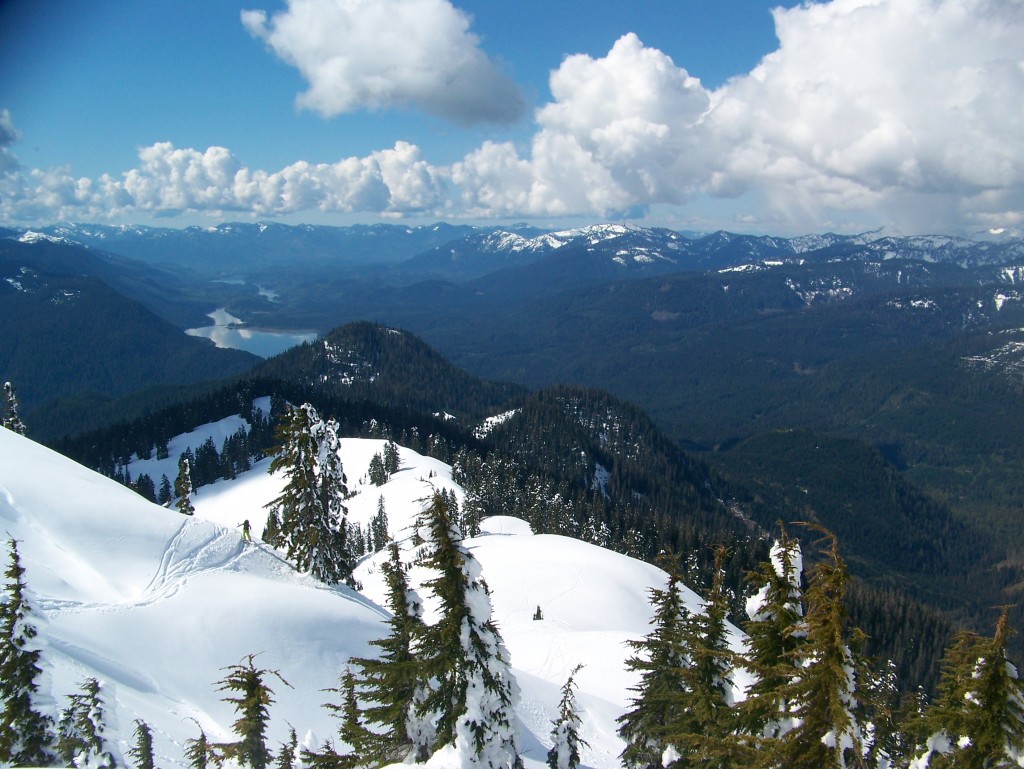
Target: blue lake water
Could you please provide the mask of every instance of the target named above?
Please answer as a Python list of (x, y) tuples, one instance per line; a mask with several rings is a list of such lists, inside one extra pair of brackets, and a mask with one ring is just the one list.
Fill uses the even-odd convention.
[(252, 328), (244, 326), (244, 322), (228, 313), (223, 307), (207, 315), (213, 320), (213, 325), (189, 329), (184, 332), (189, 335), (211, 339), (217, 347), (244, 350), (264, 358), (271, 357), (301, 343), (314, 340), (317, 336), (316, 332), (288, 330)]

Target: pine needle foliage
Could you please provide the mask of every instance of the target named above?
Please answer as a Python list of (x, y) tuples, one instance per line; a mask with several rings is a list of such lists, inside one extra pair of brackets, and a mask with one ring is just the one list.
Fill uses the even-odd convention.
[(422, 651), (426, 677), (432, 681), (432, 687), (417, 706), (420, 715), (427, 715), (436, 723), (435, 750), (452, 743), (473, 767), (518, 767), (520, 763), (516, 742), (514, 709), (519, 690), (511, 671), (508, 653), (492, 618), (488, 590), (480, 575), (480, 564), (462, 544), (461, 533), (453, 520), (447, 496), (436, 492), (425, 510), (423, 524), (428, 533), (426, 551), (420, 563), (438, 575), (425, 583), (439, 601), (441, 617), (427, 629)]
[(134, 769), (154, 769), (155, 763), (152, 730), (143, 720), (135, 720), (135, 726), (134, 737), (135, 741), (133, 747), (127, 751), (133, 762)]
[(669, 735), (676, 731), (686, 715), (684, 669), (690, 662), (686, 647), (686, 629), (689, 613), (683, 602), (681, 591), (682, 583), (681, 568), (677, 557), (665, 557), (660, 564), (669, 576), (665, 589), (652, 588), (649, 593), (654, 612), (651, 631), (644, 640), (628, 642), (634, 653), (626, 662), (627, 669), (639, 673), (641, 681), (631, 689), (636, 695), (631, 701), (629, 710), (618, 719), (620, 737), (627, 743), (620, 757), (626, 769), (654, 769), (662, 766), (663, 755), (669, 744)]
[(416, 747), (410, 733), (410, 719), (417, 691), (424, 686), (422, 667), (416, 656), (417, 646), (423, 640), (424, 627), (421, 617), (422, 607), (418, 597), (410, 588), (405, 568), (401, 561), (398, 544), (392, 541), (389, 545), (390, 560), (382, 566), (387, 586), (387, 607), (392, 616), (388, 621), (389, 635), (371, 643), (380, 650), (377, 658), (355, 658), (351, 662), (358, 670), (364, 704), (362, 718), (367, 725), (376, 727), (368, 739), (367, 753), (377, 764), (395, 763), (416, 757)]
[(289, 731), (289, 740), (281, 745), (274, 767), (276, 769), (294, 769), (295, 759), (298, 749), (298, 740), (296, 730), (292, 726)]
[(0, 763), (24, 766), (44, 766), (52, 762), (54, 755), (53, 721), (40, 711), (36, 703), (39, 694), (37, 680), (42, 673), (40, 665), (41, 652), (35, 645), (37, 630), (29, 620), (31, 611), (26, 595), (25, 570), (21, 563), (16, 540), (9, 538), (9, 565), (4, 573), (7, 581), (4, 599), (0, 606)]
[(798, 676), (801, 657), (798, 651), (805, 638), (798, 626), (803, 616), (801, 581), (802, 561), (799, 543), (783, 530), (771, 548), (770, 558), (746, 579), (755, 591), (747, 603), (748, 622), (744, 626), (747, 636), (742, 665), (756, 678), (738, 707), (737, 742), (758, 753), (771, 751), (770, 745), (794, 726), (792, 704), (786, 699), (786, 686)]
[(102, 685), (96, 678), (89, 678), (83, 682), (78, 693), (69, 696), (69, 706), (63, 711), (58, 727), (57, 753), (66, 765), (91, 769), (112, 769), (117, 765), (113, 755), (107, 746), (105, 707), (100, 694)]
[(575, 692), (576, 686), (574, 678), (584, 666), (576, 665), (561, 690), (561, 698), (559, 704), (559, 715), (553, 722), (551, 737), (553, 744), (547, 755), (547, 763), (550, 769), (577, 769), (580, 762), (579, 747), (590, 745), (578, 735), (582, 724), (578, 713)]
[(186, 515), (194, 515), (195, 509), (191, 501), (191, 496), (194, 492), (191, 474), (191, 463), (188, 457), (183, 454), (179, 459), (178, 473), (174, 485), (174, 492), (177, 499), (175, 506), (179, 513)]
[(207, 769), (209, 763), (213, 757), (213, 748), (200, 724), (196, 721), (200, 733), (199, 737), (187, 739), (185, 743), (184, 756), (188, 762), (190, 769)]
[(2, 401), (0, 411), (0, 426), (10, 430), (20, 435), (25, 436), (27, 431), (24, 423), (21, 419), (18, 413), (18, 401), (15, 393), (15, 389), (11, 382), (5, 382), (3, 386)]
[(934, 704), (925, 714), (925, 721), (932, 735), (915, 765), (937, 769), (970, 767), (1002, 767), (1019, 766), (1024, 759), (1024, 689), (1017, 668), (1007, 660), (1006, 647), (1012, 631), (1008, 624), (1008, 607), (1003, 607), (991, 639), (972, 632), (960, 632), (944, 657), (938, 695)]
[(732, 671), (735, 659), (729, 647), (727, 626), (728, 598), (725, 587), (723, 566), (728, 552), (723, 546), (717, 546), (714, 557), (715, 571), (703, 612), (691, 614), (684, 626), (685, 653), (690, 662), (681, 672), (683, 684), (683, 717), (674, 724), (666, 738), (680, 756), (669, 765), (675, 769), (698, 767), (705, 769), (725, 769), (736, 765), (735, 742), (732, 737), (736, 721), (733, 694)]
[(354, 558), (346, 523), (347, 510), (342, 502), (348, 495), (345, 477), (338, 454), (339, 443), (337, 422), (321, 420), (314, 407), (307, 403), (289, 407), (275, 433), (279, 444), (269, 469), (271, 473), (279, 473), (287, 479), (281, 494), (267, 505), (268, 517), (262, 536), (264, 541), (276, 548), (284, 549), (287, 557), (300, 572), (306, 572), (329, 584), (351, 580)]
[(290, 686), (277, 670), (257, 668), (254, 664), (255, 655), (250, 654), (234, 665), (224, 668), (226, 675), (218, 684), (218, 691), (234, 692), (238, 694), (223, 697), (222, 701), (230, 703), (235, 707), (238, 717), (233, 725), (233, 730), (240, 739), (236, 742), (216, 746), (225, 757), (236, 759), (240, 764), (256, 769), (266, 769), (273, 757), (266, 744), (266, 735), (269, 718), (269, 708), (273, 701), (273, 691), (265, 682), (266, 676), (274, 676), (286, 686)]
[(858, 715), (861, 708), (856, 696), (859, 662), (855, 659), (847, 640), (844, 600), (848, 578), (845, 563), (839, 553), (836, 537), (822, 528), (813, 526), (822, 536), (824, 559), (816, 564), (810, 575), (808, 588), (805, 594), (806, 614), (798, 628), (806, 639), (795, 652), (801, 671), (781, 691), (782, 698), (792, 703), (792, 712), (797, 720), (794, 727), (781, 737), (778, 754), (781, 766), (791, 769), (846, 769), (864, 766), (862, 727)]

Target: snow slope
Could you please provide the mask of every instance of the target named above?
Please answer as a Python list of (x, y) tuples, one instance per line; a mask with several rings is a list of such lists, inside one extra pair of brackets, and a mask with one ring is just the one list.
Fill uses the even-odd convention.
[[(328, 588), (294, 572), (280, 557), (260, 543), (243, 545), (237, 526), (248, 517), (257, 536), (264, 520), (263, 505), (278, 494), (282, 482), (267, 473), (268, 459), (237, 479), (202, 487), (193, 499), (198, 514), (191, 519), (151, 504), (121, 486), (6, 430), (0, 430), (0, 521), (8, 534), (19, 540), (37, 626), (46, 642), (47, 687), (57, 709), (86, 676), (101, 678), (120, 752), (127, 751), (135, 718), (142, 718), (154, 729), (158, 766), (183, 766), (183, 741), (198, 734), (194, 718), (213, 740), (228, 740), (234, 715), (215, 689), (225, 667), (254, 652), (258, 666), (279, 670), (292, 688), (271, 680), (277, 702), (271, 707), (271, 745), (276, 748), (292, 724), (313, 747), (335, 735), (337, 724), (322, 706), (346, 658), (371, 653), (368, 641), (384, 636), (382, 554), (366, 558), (355, 573), (363, 586), (362, 595), (343, 587)], [(467, 541), (492, 591), (495, 618), (504, 637), (521, 690), (521, 744), (529, 767), (543, 766), (560, 687), (576, 663), (586, 666), (577, 677), (584, 737), (591, 745), (581, 756), (586, 767), (615, 767), (622, 746), (614, 730), (635, 679), (624, 670), (627, 640), (643, 637), (649, 629), (648, 589), (665, 585), (665, 575), (658, 568), (577, 540), (531, 533), (527, 524), (511, 517), (485, 520), (481, 535)], [(350, 520), (367, 525), (383, 498), (392, 534), (407, 541), (416, 516), (434, 489), (448, 488), (464, 498), (445, 464), (400, 447), (401, 469), (381, 488), (367, 483), (369, 459), (383, 449), (384, 441), (344, 439), (340, 451), (354, 496), (347, 502)], [(410, 578), (417, 584), (429, 575), (415, 567)], [(687, 592), (687, 604), (699, 609), (699, 597)], [(539, 605), (544, 619), (531, 619)]]

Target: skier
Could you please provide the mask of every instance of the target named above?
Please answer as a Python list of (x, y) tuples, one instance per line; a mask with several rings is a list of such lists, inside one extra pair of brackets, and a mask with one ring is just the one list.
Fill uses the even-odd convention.
[(242, 530), (242, 540), (250, 542), (252, 541), (251, 536), (251, 526), (249, 520), (245, 519), (241, 524)]

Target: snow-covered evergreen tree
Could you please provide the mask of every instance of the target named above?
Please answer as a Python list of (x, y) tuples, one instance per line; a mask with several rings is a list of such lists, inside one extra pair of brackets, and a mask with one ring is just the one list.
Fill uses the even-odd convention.
[(704, 769), (724, 769), (733, 765), (735, 758), (733, 732), (736, 725), (733, 692), (733, 655), (729, 648), (726, 621), (728, 609), (728, 596), (724, 583), (725, 548), (720, 546), (715, 549), (713, 581), (703, 611), (690, 614), (684, 624), (684, 652), (689, 661), (681, 672), (683, 687), (682, 698), (682, 717), (670, 726), (667, 740), (678, 756), (673, 762), (663, 760), (663, 764), (681, 769), (685, 767), (700, 767)]
[(651, 588), (650, 598), (654, 611), (651, 632), (641, 641), (631, 641), (630, 646), (636, 653), (625, 662), (628, 670), (640, 672), (640, 682), (630, 690), (637, 694), (631, 701), (631, 708), (618, 719), (620, 736), (626, 744), (621, 756), (626, 769), (654, 769), (662, 766), (663, 756), (669, 747), (668, 737), (685, 716), (685, 683), (682, 670), (690, 661), (686, 654), (685, 629), (688, 613), (682, 599), (679, 564), (677, 558), (664, 558), (660, 565), (667, 571), (668, 579), (665, 589)]
[(143, 720), (136, 720), (134, 736), (135, 740), (134, 746), (128, 751), (128, 755), (132, 758), (134, 769), (154, 769), (153, 739), (150, 727)]
[(186, 515), (194, 515), (195, 509), (191, 502), (191, 496), (194, 492), (191, 474), (191, 463), (187, 455), (183, 454), (179, 459), (178, 472), (174, 485), (174, 490), (176, 499), (175, 506), (179, 513)]
[(1024, 687), (1016, 667), (1006, 658), (1006, 646), (1010, 633), (1006, 608), (1001, 613), (992, 639), (970, 632), (960, 632), (944, 657), (937, 700), (924, 716), (930, 735), (924, 749), (911, 765), (912, 769), (958, 769), (962, 767), (999, 767), (1024, 766)]
[(268, 544), (283, 549), (298, 571), (307, 572), (329, 584), (349, 579), (354, 565), (354, 558), (347, 543), (344, 500), (348, 494), (345, 477), (338, 454), (339, 441), (336, 422), (323, 422), (310, 404), (290, 408), (277, 431), (279, 447), (270, 466), (270, 472), (281, 472), (287, 480), (281, 495), (267, 505), (269, 512), (263, 538)]
[(756, 677), (740, 707), (738, 733), (741, 741), (752, 747), (771, 748), (764, 742), (775, 740), (790, 730), (795, 724), (790, 702), (785, 699), (784, 688), (798, 675), (800, 660), (797, 650), (806, 635), (798, 626), (803, 616), (801, 583), (803, 568), (799, 542), (783, 532), (770, 548), (770, 559), (749, 579), (756, 591), (747, 601), (746, 608), (749, 621), (745, 626), (747, 636), (743, 664)]
[(576, 665), (561, 690), (561, 697), (559, 705), (559, 715), (553, 722), (551, 737), (553, 744), (547, 755), (547, 762), (550, 769), (576, 769), (580, 763), (579, 747), (589, 745), (578, 735), (582, 723), (578, 714), (575, 693), (575, 676), (582, 669), (582, 665)]
[(273, 691), (265, 682), (267, 675), (273, 675), (286, 685), (288, 684), (278, 671), (258, 668), (254, 665), (254, 655), (248, 655), (241, 662), (224, 669), (228, 672), (218, 684), (218, 691), (235, 692), (234, 696), (226, 696), (221, 699), (235, 706), (238, 717), (232, 726), (239, 741), (217, 746), (226, 758), (231, 758), (252, 769), (265, 769), (273, 758), (266, 744), (266, 735), (269, 718), (269, 707), (273, 702)]
[(420, 564), (435, 571), (436, 576), (425, 583), (440, 602), (440, 619), (428, 629), (421, 651), (423, 663), (433, 686), (418, 706), (419, 714), (433, 721), (436, 729), (434, 750), (452, 746), (464, 767), (492, 769), (520, 766), (515, 727), (515, 705), (520, 694), (511, 670), (508, 653), (492, 617), (488, 590), (482, 578), (479, 563), (463, 545), (461, 533), (452, 519), (447, 497), (436, 492), (423, 515), (427, 544)]
[(26, 428), (18, 413), (18, 403), (14, 388), (11, 382), (5, 382), (3, 386), (3, 391), (2, 414), (0, 414), (0, 426), (10, 430), (22, 436), (26, 435)]
[(107, 745), (105, 712), (104, 704), (100, 695), (101, 685), (97, 679), (89, 678), (81, 684), (80, 692), (70, 696), (68, 707), (63, 711), (58, 727), (58, 754), (67, 766), (73, 766), (79, 769), (113, 769), (116, 765), (116, 760)]
[(818, 529), (825, 537), (824, 558), (811, 572), (805, 598), (807, 612), (797, 628), (806, 638), (797, 651), (801, 671), (779, 692), (784, 701), (792, 703), (794, 726), (780, 738), (777, 765), (788, 769), (846, 769), (863, 766), (864, 745), (863, 728), (859, 715), (858, 682), (863, 666), (851, 650), (844, 628), (846, 617), (844, 601), (848, 577), (845, 564), (839, 553), (836, 537), (823, 529)]
[(363, 718), (368, 727), (376, 727), (368, 745), (368, 754), (381, 764), (423, 758), (433, 739), (423, 739), (419, 727), (414, 727), (416, 691), (426, 691), (423, 667), (417, 658), (417, 649), (423, 638), (422, 605), (418, 595), (410, 588), (397, 544), (393, 542), (389, 546), (390, 560), (382, 566), (388, 590), (387, 607), (392, 615), (388, 623), (390, 631), (386, 638), (372, 642), (380, 651), (378, 657), (351, 660), (360, 672), (360, 682), (364, 701)]
[(38, 680), (42, 673), (40, 665), (41, 652), (36, 643), (37, 629), (29, 620), (30, 608), (26, 595), (27, 588), (16, 542), (12, 537), (9, 541), (9, 564), (5, 572), (7, 581), (5, 594), (0, 605), (0, 764), (27, 766), (44, 766), (52, 762), (55, 756), (52, 719), (42, 713), (38, 703), (39, 693)]
[(306, 549), (309, 553), (309, 572), (322, 581), (332, 583), (351, 580), (351, 575), (356, 563), (356, 543), (351, 540), (344, 501), (349, 495), (346, 478), (339, 455), (340, 446), (339, 427), (335, 420), (330, 419), (314, 424), (314, 437), (317, 443), (317, 464), (315, 470), (320, 492), (320, 503), (306, 535)]

